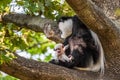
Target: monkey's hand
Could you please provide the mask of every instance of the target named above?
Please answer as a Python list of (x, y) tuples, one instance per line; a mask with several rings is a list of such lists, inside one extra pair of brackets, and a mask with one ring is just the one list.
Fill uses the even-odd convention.
[(58, 65), (59, 63), (59, 61), (55, 59), (52, 59), (52, 60), (48, 62), (54, 64)]
[(44, 32), (46, 36), (46, 37), (50, 37), (54, 36), (54, 31), (52, 29), (50, 24), (45, 24), (44, 28)]
[(72, 55), (68, 55), (68, 58), (72, 61), (74, 58)]
[(69, 68), (73, 67), (72, 64), (72, 62), (64, 61), (52, 59), (52, 60), (48, 62), (56, 65), (64, 66)]
[(65, 45), (63, 49), (65, 53), (65, 50), (69, 48), (69, 44)]

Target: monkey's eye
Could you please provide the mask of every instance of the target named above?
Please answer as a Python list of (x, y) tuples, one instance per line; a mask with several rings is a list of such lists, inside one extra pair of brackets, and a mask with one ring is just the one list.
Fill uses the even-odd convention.
[(56, 48), (58, 49), (54, 49), (54, 51), (60, 50), (60, 48)]

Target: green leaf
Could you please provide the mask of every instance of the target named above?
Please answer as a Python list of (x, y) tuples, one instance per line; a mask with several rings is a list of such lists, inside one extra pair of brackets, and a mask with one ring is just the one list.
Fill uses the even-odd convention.
[(50, 61), (50, 60), (52, 57), (51, 53), (50, 55), (46, 56), (44, 61), (46, 62)]
[(2, 30), (3, 26), (0, 22), (0, 30)]
[(52, 0), (45, 0), (45, 6), (50, 7), (48, 6), (52, 6)]
[(21, 80), (14, 77), (8, 75), (6, 76), (0, 76), (0, 80)]
[(120, 8), (117, 8), (115, 11), (115, 15), (118, 16), (120, 16)]

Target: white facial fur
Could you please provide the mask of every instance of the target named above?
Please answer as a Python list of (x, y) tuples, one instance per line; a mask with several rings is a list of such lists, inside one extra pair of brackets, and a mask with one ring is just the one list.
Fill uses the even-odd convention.
[(72, 19), (69, 19), (63, 22), (59, 22), (59, 24), (58, 24), (60, 31), (61, 29), (62, 35), (61, 33), (61, 38), (65, 38), (69, 36), (70, 34), (71, 36), (73, 24)]
[[(58, 44), (56, 44), (55, 49), (58, 49), (59, 48), (61, 52), (59, 56), (59, 54), (56, 50), (56, 52), (57, 57), (56, 55), (57, 59), (58, 60), (64, 61), (62, 62), (69, 61), (67, 62), (71, 61), (71, 58), (67, 58), (69, 57), (65, 54), (64, 49), (62, 46), (64, 45), (60, 43)], [(66, 46), (64, 47), (66, 47), (70, 46), (68, 45)]]

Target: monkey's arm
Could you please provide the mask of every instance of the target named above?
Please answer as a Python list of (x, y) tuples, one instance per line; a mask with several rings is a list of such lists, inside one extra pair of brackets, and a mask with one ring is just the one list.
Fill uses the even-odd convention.
[(73, 57), (71, 61), (67, 61), (55, 60), (54, 59), (50, 61), (50, 63), (62, 66), (69, 68), (72, 68), (78, 65), (79, 63), (79, 58), (80, 58), (78, 54), (74, 53), (72, 53), (74, 54), (70, 56)]
[(73, 68), (74, 66), (74, 61), (69, 61), (71, 62), (66, 61), (62, 61), (60, 60), (56, 61), (55, 59), (52, 60), (48, 62), (56, 65), (58, 65), (63, 66), (69, 68)]

